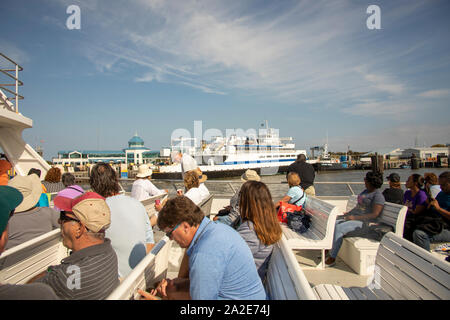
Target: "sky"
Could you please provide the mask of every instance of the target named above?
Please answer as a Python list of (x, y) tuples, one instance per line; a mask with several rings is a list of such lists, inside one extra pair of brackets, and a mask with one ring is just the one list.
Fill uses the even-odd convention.
[[(24, 68), (19, 77), (25, 83), (18, 92), (26, 98), (20, 101), (20, 112), (33, 120), (33, 128), (24, 130), (23, 137), (32, 146), (42, 145), (45, 159), (50, 160), (60, 150), (119, 150), (127, 147), (127, 141), (137, 132), (152, 151), (170, 145), (171, 134), (181, 127), (194, 134), (194, 121), (202, 121), (203, 130), (214, 128), (224, 133), (226, 129), (258, 129), (265, 119), (271, 127), (279, 129), (280, 136), (294, 138), (298, 150), (324, 144), (328, 136), (329, 151), (367, 151), (384, 148), (411, 147), (417, 141), (420, 146), (450, 143), (450, 21), (450, 1), (304, 0), (293, 1), (183, 0), (174, 1), (152, 0), (1, 0), (0, 5), (1, 18), (0, 51), (19, 63)], [(72, 21), (73, 11), (66, 11), (71, 4), (80, 7), (80, 29), (68, 29), (67, 20)], [(370, 4), (380, 7), (380, 29), (368, 29), (367, 22), (373, 21), (372, 11), (366, 13)]]

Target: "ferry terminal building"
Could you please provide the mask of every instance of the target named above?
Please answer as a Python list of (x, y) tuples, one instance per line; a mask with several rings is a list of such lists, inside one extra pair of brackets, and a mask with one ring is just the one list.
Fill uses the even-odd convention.
[(144, 141), (136, 133), (128, 142), (128, 148), (119, 151), (111, 150), (80, 150), (58, 151), (58, 157), (52, 159), (53, 164), (58, 165), (64, 165), (73, 167), (82, 166), (99, 162), (122, 164), (129, 164), (138, 165), (151, 162), (160, 156), (158, 151), (152, 151), (144, 146)]

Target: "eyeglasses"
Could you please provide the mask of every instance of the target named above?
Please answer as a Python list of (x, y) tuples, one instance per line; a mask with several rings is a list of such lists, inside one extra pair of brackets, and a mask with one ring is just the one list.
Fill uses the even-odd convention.
[(171, 231), (167, 232), (166, 231), (166, 236), (170, 238), (171, 238), (173, 232), (179, 227), (181, 223), (177, 224)]
[(61, 211), (60, 214), (60, 218), (58, 219), (58, 223), (61, 224), (66, 221), (74, 221), (80, 223), (81, 221), (77, 219), (70, 217), (66, 215), (67, 211)]

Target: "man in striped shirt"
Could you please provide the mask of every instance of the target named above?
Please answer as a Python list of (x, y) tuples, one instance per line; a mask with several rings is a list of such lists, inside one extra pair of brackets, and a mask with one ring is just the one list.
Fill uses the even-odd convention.
[(103, 197), (94, 192), (88, 192), (74, 199), (67, 198), (59, 196), (54, 199), (55, 205), (62, 210), (59, 219), (64, 246), (73, 251), (70, 256), (62, 260), (60, 265), (48, 267), (48, 270), (34, 278), (29, 282), (38, 281), (47, 284), (51, 287), (59, 298), (70, 300), (93, 300), (104, 299), (119, 285), (118, 272), (118, 261), (109, 239), (105, 238), (105, 230), (110, 226), (110, 210)]

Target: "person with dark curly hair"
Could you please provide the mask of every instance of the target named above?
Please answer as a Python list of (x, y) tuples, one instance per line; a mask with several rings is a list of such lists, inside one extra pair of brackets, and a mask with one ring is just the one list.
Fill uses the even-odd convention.
[(51, 167), (48, 171), (42, 183), (46, 189), (48, 194), (49, 193), (56, 193), (64, 189), (65, 189), (65, 185), (61, 182), (61, 176), (62, 174), (60, 169), (56, 167)]
[(415, 228), (417, 216), (426, 213), (426, 209), (428, 205), (427, 202), (428, 197), (424, 189), (424, 185), (425, 181), (421, 175), (417, 174), (413, 174), (406, 180), (406, 187), (409, 189), (404, 193), (403, 204), (408, 207), (407, 214), (405, 220), (403, 237), (409, 241), (413, 241), (413, 236), (412, 234)]
[(335, 265), (335, 261), (345, 235), (355, 230), (363, 228), (364, 221), (369, 222), (375, 222), (384, 207), (385, 199), (380, 189), (383, 184), (383, 177), (381, 173), (377, 172), (368, 172), (364, 180), (366, 189), (358, 195), (358, 202), (355, 208), (347, 212), (337, 220), (334, 233), (333, 245), (329, 253), (329, 256), (325, 262), (326, 266), (330, 267)]

